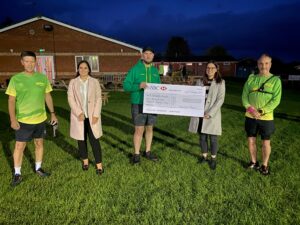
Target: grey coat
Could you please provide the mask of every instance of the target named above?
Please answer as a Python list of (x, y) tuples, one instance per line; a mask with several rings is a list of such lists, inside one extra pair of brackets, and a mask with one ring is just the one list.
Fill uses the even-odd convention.
[[(214, 79), (211, 84), (205, 105), (204, 109), (204, 113), (209, 115), (211, 117), (208, 119), (204, 119), (203, 117), (203, 122), (201, 132), (206, 134), (217, 135), (221, 135), (222, 133), (221, 118), (221, 107), (224, 101), (225, 95), (225, 80), (222, 80), (222, 82), (218, 84), (217, 84)], [(192, 117), (190, 121), (189, 128), (189, 132), (196, 133), (197, 133), (198, 128), (199, 124), (199, 118), (197, 117)], [(203, 86), (202, 80), (198, 80), (196, 84), (197, 85)]]

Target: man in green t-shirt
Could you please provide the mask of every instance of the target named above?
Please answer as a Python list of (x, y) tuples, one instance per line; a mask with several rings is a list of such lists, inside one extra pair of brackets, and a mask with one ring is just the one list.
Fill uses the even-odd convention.
[(132, 118), (135, 129), (133, 140), (134, 144), (134, 154), (132, 158), (132, 163), (135, 164), (140, 162), (140, 149), (143, 136), (145, 130), (145, 135), (146, 149), (144, 153), (146, 158), (153, 161), (157, 161), (159, 159), (151, 152), (151, 148), (153, 136), (153, 126), (155, 125), (157, 116), (156, 114), (151, 114), (143, 113), (143, 109), (144, 91), (147, 87), (147, 83), (161, 83), (159, 74), (157, 68), (153, 66), (152, 62), (154, 57), (154, 50), (150, 47), (144, 47), (142, 53), (142, 59), (139, 60), (136, 65), (131, 68), (127, 74), (123, 84), (124, 90), (130, 92), (131, 96), (131, 106)]
[(46, 76), (40, 73), (35, 72), (36, 56), (34, 52), (28, 51), (21, 52), (21, 63), (24, 67), (24, 71), (13, 76), (10, 81), (5, 94), (9, 95), (8, 104), (9, 115), (10, 115), (11, 126), (15, 131), (15, 135), (16, 141), (13, 155), (14, 161), (14, 173), (11, 185), (16, 186), (22, 181), (21, 172), (23, 153), (27, 143), (33, 139), (34, 139), (35, 148), (36, 164), (35, 166), (36, 174), (42, 177), (48, 177), (50, 174), (44, 171), (41, 167), (43, 156), (43, 139), (45, 132), (45, 122), (47, 118), (45, 107), (45, 101), (51, 114), (51, 124), (55, 124), (58, 122), (54, 111), (52, 98), (50, 93), (52, 90), (51, 86)]
[[(248, 144), (251, 160), (247, 168), (259, 170), (263, 175), (267, 175), (270, 173), (269, 168), (269, 159), (271, 151), (270, 137), (274, 133), (275, 129), (273, 114), (274, 109), (279, 105), (282, 91), (281, 82), (280, 78), (270, 73), (271, 63), (272, 58), (268, 54), (263, 54), (258, 61), (259, 74), (255, 75), (251, 74), (245, 84), (243, 90), (242, 99), (243, 105), (246, 109), (245, 129), (248, 137)], [(260, 167), (257, 161), (257, 151), (256, 138), (259, 133), (261, 135), (262, 143), (262, 164)]]

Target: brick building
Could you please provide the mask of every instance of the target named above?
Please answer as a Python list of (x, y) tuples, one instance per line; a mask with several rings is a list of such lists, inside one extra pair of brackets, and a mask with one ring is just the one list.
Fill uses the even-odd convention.
[(230, 56), (217, 57), (201, 56), (190, 56), (188, 57), (169, 58), (163, 57), (155, 57), (154, 61), (154, 65), (158, 67), (161, 65), (165, 66), (164, 67), (164, 74), (167, 74), (169, 69), (170, 65), (172, 65), (172, 72), (174, 72), (179, 71), (182, 66), (186, 66), (187, 75), (192, 76), (202, 76), (205, 74), (207, 63), (211, 60), (213, 60), (218, 64), (222, 77), (235, 77), (236, 75), (236, 71), (237, 63), (236, 59)]
[(50, 80), (68, 79), (73, 78), (76, 72), (77, 63), (83, 59), (88, 60), (91, 64), (93, 76), (110, 75), (124, 75), (137, 61), (140, 58), (141, 48), (116, 40), (81, 29), (55, 20), (44, 17), (36, 17), (31, 19), (0, 29), (0, 83), (7, 79), (12, 75), (22, 70), (20, 62), (20, 53), (24, 50), (31, 50), (37, 53), (37, 70), (46, 74)]

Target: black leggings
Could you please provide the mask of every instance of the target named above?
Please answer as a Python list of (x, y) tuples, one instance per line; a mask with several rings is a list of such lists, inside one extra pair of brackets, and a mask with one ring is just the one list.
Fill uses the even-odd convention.
[(210, 139), (210, 145), (211, 155), (216, 155), (218, 150), (218, 144), (217, 135), (213, 135), (202, 133), (201, 132), (203, 120), (204, 119), (200, 118), (198, 127), (198, 131), (200, 138), (199, 137), (200, 146), (203, 154), (204, 153), (208, 153), (208, 139)]
[(216, 155), (218, 150), (218, 146), (217, 135), (213, 135), (205, 134), (201, 133), (200, 136), (200, 146), (202, 150), (202, 153), (207, 153), (208, 151), (208, 137), (210, 140), (210, 145), (211, 155)]
[(89, 120), (87, 117), (84, 121), (84, 140), (78, 140), (78, 146), (81, 159), (88, 159), (87, 140), (87, 135), (89, 136), (89, 140), (92, 148), (95, 159), (95, 163), (98, 164), (102, 162), (102, 158), (101, 147), (98, 139), (95, 138), (92, 131)]

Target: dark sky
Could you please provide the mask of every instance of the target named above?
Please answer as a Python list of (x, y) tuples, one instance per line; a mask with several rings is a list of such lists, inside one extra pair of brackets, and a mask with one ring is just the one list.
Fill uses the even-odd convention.
[(187, 40), (193, 54), (198, 55), (204, 54), (205, 50), (215, 45), (223, 45), (231, 55), (237, 58), (250, 57), (258, 57), (261, 53), (266, 52), (287, 62), (296, 60), (300, 62), (300, 0), (190, 0), (71, 0), (5, 0), (1, 2), (0, 15), (0, 22), (9, 16), (15, 23), (40, 15), (112, 38), (140, 47), (147, 45), (153, 46), (157, 52), (164, 52), (171, 36), (181, 36)]

